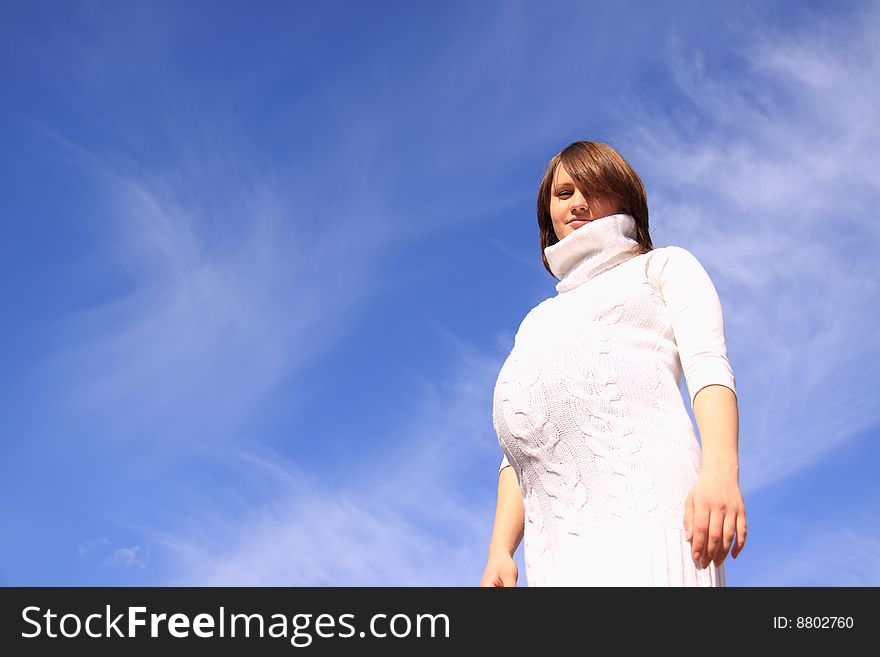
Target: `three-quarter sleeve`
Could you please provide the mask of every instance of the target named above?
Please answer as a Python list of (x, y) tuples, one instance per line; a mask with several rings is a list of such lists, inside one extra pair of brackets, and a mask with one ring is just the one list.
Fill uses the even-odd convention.
[(729, 388), (736, 394), (734, 374), (727, 357), (722, 308), (718, 294), (707, 272), (697, 258), (687, 249), (677, 246), (666, 246), (654, 250), (649, 267), (654, 282), (668, 309), (684, 375), (690, 395), (691, 407), (698, 392), (707, 385), (720, 384)]
[(500, 465), (499, 470), (499, 475), (501, 471), (501, 470), (510, 465), (506, 455), (503, 455), (503, 458)]

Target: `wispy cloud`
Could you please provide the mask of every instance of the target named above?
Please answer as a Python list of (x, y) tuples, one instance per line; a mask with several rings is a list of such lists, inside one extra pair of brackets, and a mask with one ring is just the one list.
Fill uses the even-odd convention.
[(236, 503), (235, 497), (210, 500), (173, 496), (175, 504), (157, 526), (137, 526), (138, 532), (161, 552), (167, 564), (167, 584), (231, 585), (476, 585), (482, 572), (491, 523), (486, 502), (494, 492), (494, 477), (487, 477), (483, 465), (497, 463), (499, 452), (491, 434), (489, 402), (498, 359), (477, 356), (465, 343), (458, 343), (458, 372), (444, 383), (422, 378), (425, 393), (419, 406), (410, 410), (405, 424), (384, 436), (387, 446), (380, 455), (364, 455), (353, 472), (337, 472), (332, 481), (274, 453), (237, 452), (231, 465), (249, 481), (241, 487), (259, 486), (264, 493), (257, 505)]
[(101, 538), (90, 541), (85, 542), (80, 545), (78, 551), (79, 555), (83, 556), (87, 553), (94, 548), (106, 545), (110, 540), (106, 537), (101, 537)]
[[(129, 567), (135, 567), (142, 570), (145, 569), (149, 561), (150, 554), (149, 550), (144, 551), (141, 546), (136, 545), (131, 547), (119, 548), (113, 554), (103, 565), (108, 566), (119, 565)], [(142, 552), (144, 556), (140, 556)]]
[(749, 35), (724, 63), (673, 39), (669, 44), (669, 69), (678, 89), (691, 104), (676, 121), (656, 117), (648, 106), (631, 118), (625, 147), (652, 182), (652, 218), (660, 244), (677, 242), (692, 249), (712, 273), (724, 305), (726, 330), (741, 401), (741, 441), (744, 489), (754, 491), (808, 466), (880, 419), (880, 406), (870, 383), (880, 374), (880, 346), (874, 309), (880, 300), (880, 290), (870, 245), (878, 242), (880, 227), (873, 212), (878, 200), (880, 130), (873, 118), (880, 109), (880, 92), (874, 82), (880, 72), (880, 56), (874, 44), (880, 31), (880, 11), (868, 4), (846, 18), (809, 21), (798, 30), (757, 29)]
[(355, 216), (339, 210), (335, 228), (312, 226), (321, 200), (309, 176), (288, 175), (283, 181), (277, 172), (255, 172), (246, 166), (214, 179), (223, 202), (210, 203), (185, 191), (205, 185), (192, 163), (183, 162), (180, 169), (138, 175), (123, 154), (90, 152), (56, 135), (58, 141), (102, 192), (106, 202), (99, 231), (104, 237), (95, 256), (107, 275), (126, 284), (115, 298), (86, 306), (67, 316), (31, 374), (38, 381), (54, 381), (59, 390), (57, 411), (94, 420), (105, 429), (94, 436), (144, 438), (140, 426), (152, 437), (186, 434), (212, 441), (220, 434), (232, 434), (259, 400), (278, 383), (312, 361), (345, 335), (349, 320), (376, 291), (365, 274), (376, 265), (386, 245), (391, 221), (369, 214), (384, 206), (387, 189), (355, 182), (349, 202), (363, 209)]

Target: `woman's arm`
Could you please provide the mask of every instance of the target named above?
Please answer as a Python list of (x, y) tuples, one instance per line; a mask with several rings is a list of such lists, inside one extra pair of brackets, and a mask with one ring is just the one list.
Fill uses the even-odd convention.
[(701, 472), (698, 480), (686, 499), (683, 522), (687, 537), (692, 544), (693, 558), (705, 568), (711, 560), (721, 566), (736, 534), (737, 539), (731, 554), (735, 559), (743, 548), (746, 534), (745, 508), (738, 480), (738, 414), (735, 377), (727, 357), (722, 307), (716, 289), (704, 267), (692, 253), (681, 247), (669, 246), (658, 249), (646, 263), (646, 270), (655, 282), (668, 309), (702, 444)]
[(494, 525), (489, 545), (489, 555), (499, 552), (512, 557), (515, 553), (522, 539), (524, 531), (524, 505), (520, 488), (513, 467), (508, 466), (501, 469), (499, 476), (497, 500)]
[(732, 545), (731, 556), (735, 559), (744, 547), (747, 531), (746, 515), (743, 497), (739, 487), (738, 434), (738, 410), (736, 396), (730, 388), (718, 383), (700, 389), (694, 399), (694, 413), (699, 429), (702, 445), (701, 471), (699, 478), (686, 503), (684, 524), (693, 550), (693, 558), (705, 568), (711, 560), (720, 566)]
[(702, 469), (711, 469), (728, 473), (738, 478), (739, 469), (738, 452), (738, 408), (736, 394), (729, 388), (720, 384), (712, 384), (701, 389), (695, 397), (693, 405), (694, 414), (698, 427), (702, 445)]

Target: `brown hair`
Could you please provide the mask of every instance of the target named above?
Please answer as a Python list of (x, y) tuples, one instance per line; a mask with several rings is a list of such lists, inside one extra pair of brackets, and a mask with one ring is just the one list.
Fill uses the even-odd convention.
[(629, 214), (634, 218), (636, 226), (636, 238), (643, 253), (654, 249), (649, 232), (648, 209), (645, 188), (639, 176), (624, 158), (610, 146), (601, 142), (577, 141), (564, 148), (549, 161), (539, 188), (537, 202), (537, 214), (540, 236), (541, 257), (547, 272), (552, 272), (544, 254), (545, 248), (559, 241), (553, 226), (550, 211), (553, 177), (559, 164), (565, 168), (580, 191), (588, 198), (594, 197), (605, 198), (617, 204), (619, 213)]

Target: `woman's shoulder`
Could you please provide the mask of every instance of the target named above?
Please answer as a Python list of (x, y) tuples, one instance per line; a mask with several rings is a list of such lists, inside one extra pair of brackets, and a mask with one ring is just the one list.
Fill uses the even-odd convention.
[(656, 247), (645, 254), (645, 273), (652, 282), (659, 282), (683, 265), (685, 269), (694, 264), (699, 262), (695, 255), (687, 248), (677, 245), (666, 245), (660, 247)]
[(648, 259), (657, 259), (662, 260), (672, 258), (691, 258), (695, 257), (693, 253), (686, 248), (678, 245), (663, 245), (665, 246), (655, 247), (645, 254)]
[(517, 338), (522, 333), (528, 330), (529, 326), (534, 324), (535, 322), (549, 306), (555, 297), (548, 297), (538, 303), (528, 311), (521, 321), (516, 334)]

